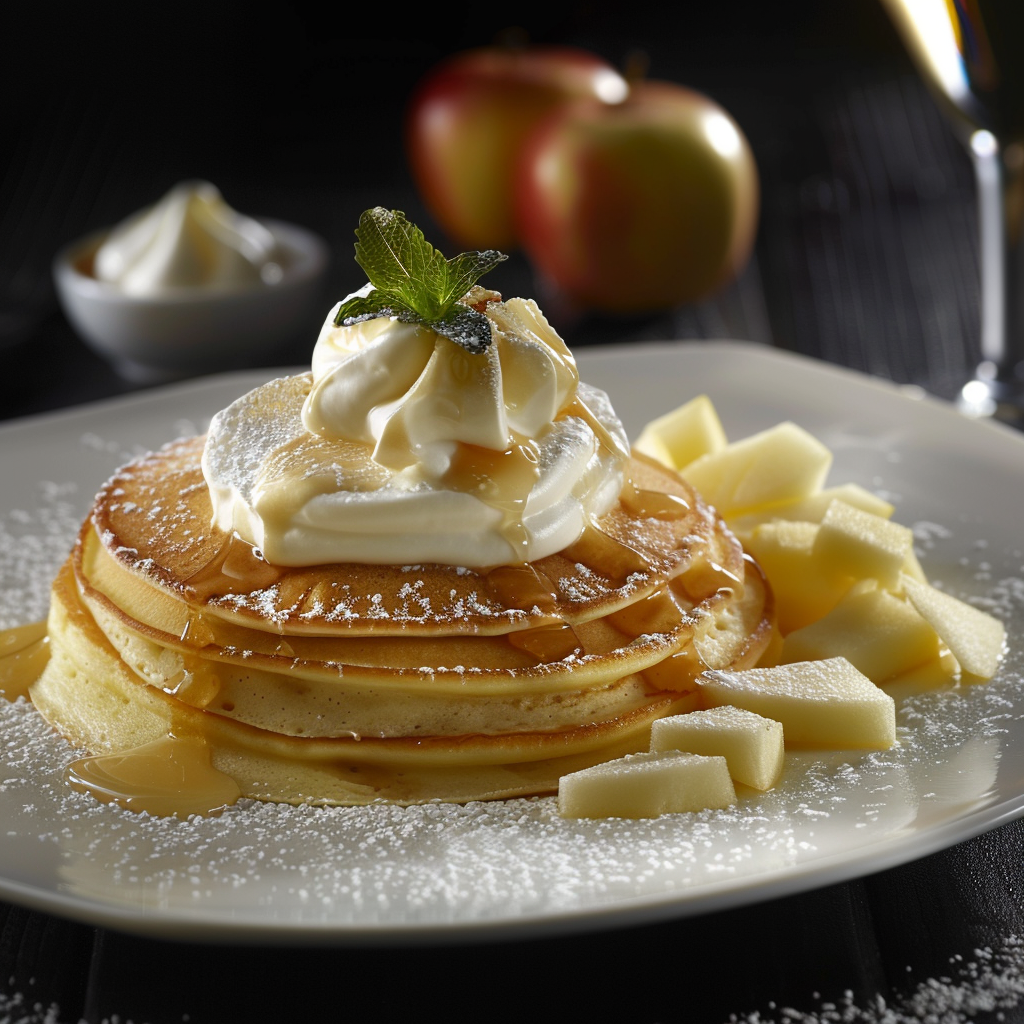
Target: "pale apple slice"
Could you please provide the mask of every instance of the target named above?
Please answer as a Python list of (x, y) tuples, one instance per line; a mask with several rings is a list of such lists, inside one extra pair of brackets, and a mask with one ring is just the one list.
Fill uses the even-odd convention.
[(782, 772), (784, 760), (784, 733), (782, 724), (745, 709), (732, 706), (721, 706), (660, 719), (653, 723), (651, 734), (651, 751), (676, 750), (708, 756), (725, 756), (733, 780), (761, 791), (770, 789), (776, 784)]
[(724, 808), (736, 803), (735, 789), (724, 757), (707, 757), (673, 751), (633, 754), (564, 776), (559, 780), (558, 809), (560, 816), (570, 818), (649, 818), (665, 814)]
[(935, 630), (909, 602), (874, 585), (874, 581), (865, 581), (854, 586), (833, 609), (821, 619), (789, 634), (784, 639), (781, 656), (783, 663), (843, 657), (874, 682), (882, 682), (938, 657), (940, 644)]
[(765, 523), (785, 520), (820, 524), (832, 500), (840, 500), (851, 506), (887, 519), (891, 517), (895, 510), (893, 505), (857, 484), (847, 483), (827, 488), (809, 496), (783, 505), (772, 506), (750, 514), (730, 517), (728, 521), (731, 529), (744, 542), (756, 527)]
[(956, 683), (961, 674), (960, 666), (948, 649), (942, 647), (938, 658), (909, 670), (885, 682), (885, 690), (899, 700), (900, 695), (914, 694), (946, 688)]
[(821, 522), (814, 544), (813, 554), (823, 571), (834, 576), (848, 575), (860, 579), (875, 578), (887, 589), (898, 589), (901, 572), (913, 550), (913, 535), (911, 530), (890, 520), (837, 500), (830, 504)]
[(990, 678), (995, 674), (1004, 649), (1006, 633), (1003, 623), (989, 614), (962, 601), (943, 591), (905, 575), (902, 580), (904, 590), (911, 604), (932, 627), (957, 661), (963, 672), (985, 679)]
[(708, 396), (701, 394), (676, 409), (648, 423), (634, 446), (635, 449), (675, 469), (679, 470), (704, 455), (718, 452), (727, 446), (727, 437), (716, 410)]
[(744, 545), (761, 566), (769, 580), (774, 595), (777, 620), (781, 634), (786, 635), (819, 619), (836, 606), (855, 581), (851, 575), (834, 572), (832, 567), (816, 558), (814, 552), (819, 525), (809, 522), (783, 520), (759, 525)]
[(678, 470), (674, 455), (665, 437), (650, 430), (648, 425), (637, 440), (632, 446), (633, 450), (649, 457), (673, 470)]
[(705, 700), (712, 706), (731, 704), (782, 723), (786, 744), (829, 749), (888, 749), (895, 741), (895, 704), (892, 698), (843, 658), (830, 659), (735, 671), (708, 670), (696, 680)]
[(808, 497), (821, 489), (831, 464), (832, 456), (827, 447), (803, 429), (790, 422), (784, 423), (730, 444), (721, 451), (704, 455), (683, 469), (682, 475), (725, 517), (754, 511), (758, 508), (788, 503)]

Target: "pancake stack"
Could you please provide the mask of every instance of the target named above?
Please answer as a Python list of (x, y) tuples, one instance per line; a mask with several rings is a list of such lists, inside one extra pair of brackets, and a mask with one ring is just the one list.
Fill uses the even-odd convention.
[(446, 565), (345, 564), (292, 567), (272, 566), (245, 540), (212, 527), (211, 501), (200, 463), (203, 438), (177, 442), (119, 471), (102, 490), (54, 587), (49, 625), (52, 653), (48, 667), (30, 692), (39, 711), (72, 742), (95, 754), (129, 751), (172, 737), (205, 747), (215, 769), (231, 777), (244, 796), (295, 803), (356, 805), (382, 800), (403, 804), (484, 799), (554, 792), (562, 775), (648, 746), (652, 721), (699, 706), (694, 679), (705, 668), (747, 667), (757, 661), (771, 634), (770, 598), (763, 576), (721, 521), (675, 473), (638, 455), (630, 460), (621, 500), (567, 549), (534, 562), (478, 570)]

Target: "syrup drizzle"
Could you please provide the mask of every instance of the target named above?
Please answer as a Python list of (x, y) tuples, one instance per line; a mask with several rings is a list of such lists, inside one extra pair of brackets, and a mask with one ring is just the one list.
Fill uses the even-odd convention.
[(509, 634), (507, 639), (510, 645), (534, 656), (542, 663), (558, 661), (573, 655), (580, 656), (583, 652), (583, 647), (573, 627), (564, 620), (534, 627)]
[(548, 620), (524, 630), (515, 631), (507, 635), (507, 642), (515, 648), (530, 654), (543, 663), (557, 661), (583, 652), (583, 647), (573, 627), (559, 616), (557, 593), (551, 580), (532, 563), (496, 566), (485, 575), (485, 584), (491, 596), (505, 607), (541, 613)]
[(191, 706), (200, 709), (207, 707), (217, 696), (220, 691), (221, 685), (214, 663), (200, 657), (185, 655), (183, 659), (183, 667), (178, 676), (163, 685), (164, 691)]
[(528, 554), (530, 537), (523, 520), (527, 499), (539, 476), (539, 448), (535, 441), (525, 439), (515, 439), (511, 447), (502, 451), (462, 443), (457, 445), (448, 469), (441, 479), (442, 486), (473, 495), (502, 514), (501, 533), (517, 554), (525, 559)]
[(621, 504), (635, 515), (662, 520), (676, 520), (686, 517), (691, 511), (691, 505), (683, 497), (657, 491), (637, 488), (632, 480), (626, 478), (620, 497)]
[[(242, 794), (233, 779), (212, 766), (208, 746), (201, 737), (178, 737), (171, 733), (158, 740), (125, 753), (90, 756), (72, 761), (65, 770), (65, 779), (73, 788), (106, 802), (115, 802), (133, 811), (184, 818), (192, 814), (210, 815), (235, 802)], [(28, 698), (30, 686), (40, 677), (49, 657), (49, 639), (45, 620), (0, 631), (0, 695), (12, 701), (21, 696)], [(219, 688), (214, 667), (194, 656), (168, 692), (194, 707), (205, 707), (216, 695)]]
[(667, 585), (663, 585), (650, 594), (607, 616), (609, 622), (629, 637), (634, 638), (649, 633), (671, 633), (678, 627), (687, 610), (681, 607), (672, 589)]
[(706, 667), (692, 643), (688, 643), (684, 647), (644, 670), (641, 674), (647, 684), (657, 690), (681, 692), (696, 692), (695, 679)]
[(74, 761), (65, 768), (65, 779), (70, 786), (103, 802), (114, 802), (134, 812), (145, 812), (157, 816), (173, 816), (183, 819), (193, 814), (211, 815), (236, 802), (242, 794), (231, 777), (213, 767), (208, 746), (202, 737), (169, 735), (126, 752), (89, 756)]
[(537, 610), (541, 613), (554, 616), (557, 612), (557, 595), (554, 585), (535, 565), (526, 562), (515, 565), (499, 565), (486, 572), (485, 584), (491, 596), (505, 607), (527, 611)]
[(41, 674), (49, 658), (49, 644), (46, 621), (41, 621), (0, 631), (0, 695), (13, 702), (20, 696), (28, 697), (29, 688)]
[(283, 574), (281, 570), (267, 562), (260, 551), (235, 533), (231, 533), (211, 560), (187, 577), (184, 582), (201, 602), (216, 596), (249, 592), (272, 586), (280, 580)]
[(559, 415), (564, 416), (576, 416), (585, 422), (594, 433), (600, 445), (608, 452), (619, 455), (623, 460), (628, 460), (631, 454), (628, 445), (624, 446), (620, 439), (610, 432), (593, 413), (583, 400), (577, 396), (572, 401)]
[(605, 533), (592, 524), (587, 524), (579, 538), (564, 551), (565, 556), (571, 560), (594, 569), (618, 586), (625, 584), (629, 577), (638, 574), (649, 574), (650, 566), (645, 556), (637, 550)]
[(729, 590), (735, 593), (742, 593), (744, 585), (742, 579), (716, 562), (707, 558), (702, 552), (696, 551), (693, 555), (690, 565), (686, 573), (673, 581), (672, 587), (681, 592), (694, 604), (701, 602), (720, 590)]

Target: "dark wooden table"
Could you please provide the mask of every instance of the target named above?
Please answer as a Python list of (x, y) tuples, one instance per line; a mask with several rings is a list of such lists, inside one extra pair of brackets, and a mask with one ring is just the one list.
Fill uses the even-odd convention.
[[(30, 1005), (59, 1006), (56, 1021), (215, 1022), (338, 1018), (400, 1020), (431, 1013), (453, 1020), (723, 1021), (751, 1014), (782, 1021), (786, 1006), (818, 1017), (829, 1000), (877, 1012), (879, 998), (908, 1019), (925, 1018), (924, 990), (948, 1011), (954, 990), (965, 1002), (952, 1020), (1024, 1020), (1024, 954), (1013, 939), (1024, 934), (1024, 825), (1017, 821), (942, 852), (860, 880), (711, 915), (637, 928), (515, 942), (392, 948), (274, 948), (185, 944), (145, 939), (0, 904), (0, 1020), (50, 1020)], [(252, 42), (237, 30), (239, 11), (184, 12), (135, 40), (113, 21), (43, 25), (37, 13), (8, 14), (6, 92), (18, 100), (1, 114), (9, 161), (0, 190), (0, 418), (18, 417), (119, 394), (132, 389), (76, 338), (56, 307), (47, 266), (57, 246), (144, 205), (181, 178), (204, 176), (216, 182), (237, 209), (308, 225), (328, 238), (336, 256), (331, 289), (339, 295), (357, 285), (349, 259), (352, 229), (362, 208), (383, 203), (429, 224), (404, 171), (398, 129), (402, 99), (417, 76), (443, 53), (490, 38), (496, 17), (457, 9), (439, 30), (425, 15), (393, 27), (349, 22), (344, 14), (283, 14)], [(977, 357), (978, 289), (973, 186), (969, 164), (906, 63), (888, 26), (870, 3), (834, 8), (803, 2), (784, 15), (746, 4), (731, 12), (638, 12), (628, 20), (584, 5), (554, 4), (544, 15), (522, 14), (535, 39), (580, 42), (619, 62), (631, 44), (647, 48), (653, 74), (709, 91), (734, 113), (753, 143), (762, 175), (763, 207), (756, 257), (739, 282), (704, 304), (634, 321), (586, 317), (560, 325), (571, 345), (726, 336), (761, 341), (951, 396)], [(502, 271), (504, 292), (531, 294), (530, 268), (518, 256)], [(293, 364), (309, 358), (301, 340), (268, 362)], [(988, 978), (982, 950), (996, 952)]]

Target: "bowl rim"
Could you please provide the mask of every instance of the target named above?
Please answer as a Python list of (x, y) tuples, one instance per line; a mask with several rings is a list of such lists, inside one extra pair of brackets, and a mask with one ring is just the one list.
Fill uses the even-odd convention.
[(330, 246), (321, 236), (302, 226), (270, 218), (260, 218), (260, 223), (267, 227), (291, 257), (283, 268), (282, 278), (276, 283), (253, 282), (207, 287), (179, 287), (151, 296), (125, 294), (116, 286), (80, 271), (75, 263), (97, 250), (112, 229), (102, 228), (62, 246), (54, 256), (52, 270), (57, 287), (93, 301), (134, 306), (163, 306), (196, 305), (236, 300), (240, 298), (279, 294), (306, 283), (320, 275), (326, 268), (330, 255)]

